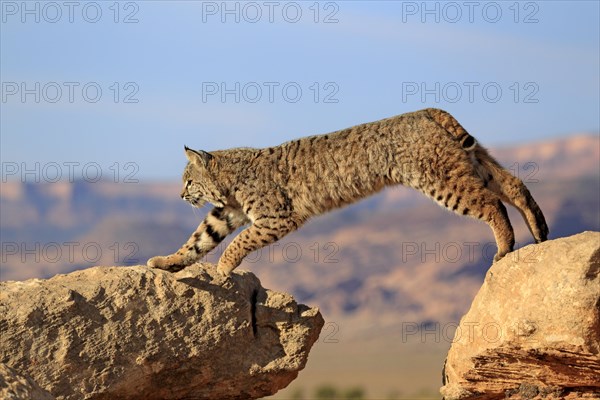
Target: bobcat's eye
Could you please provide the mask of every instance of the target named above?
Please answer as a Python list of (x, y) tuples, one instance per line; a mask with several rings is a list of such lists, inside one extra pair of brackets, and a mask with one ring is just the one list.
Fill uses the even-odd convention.
[(190, 186), (192, 182), (192, 180), (187, 180), (186, 183), (186, 188)]

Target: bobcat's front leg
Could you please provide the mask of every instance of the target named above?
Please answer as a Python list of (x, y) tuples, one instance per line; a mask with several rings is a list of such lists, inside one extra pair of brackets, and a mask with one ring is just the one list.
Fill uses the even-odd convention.
[(176, 272), (194, 263), (213, 249), (229, 234), (239, 227), (248, 222), (247, 218), (236, 210), (227, 207), (223, 208), (215, 207), (207, 216), (188, 240), (176, 253), (166, 256), (156, 256), (148, 260), (147, 264), (149, 267), (162, 269), (172, 272)]
[(296, 229), (300, 226), (300, 222), (287, 218), (265, 218), (256, 220), (253, 224), (239, 234), (227, 247), (218, 262), (218, 270), (223, 276), (228, 277), (231, 273), (242, 261), (247, 255), (256, 250), (275, 242)]

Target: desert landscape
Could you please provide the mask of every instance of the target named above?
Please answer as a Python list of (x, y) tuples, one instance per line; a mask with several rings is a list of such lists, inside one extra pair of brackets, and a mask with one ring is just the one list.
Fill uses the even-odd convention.
[[(248, 257), (240, 267), (257, 275), (264, 287), (291, 294), (297, 301), (320, 309), (325, 323), (305, 369), (289, 387), (275, 395), (275, 399), (308, 398), (336, 393), (342, 398), (439, 398), (442, 365), (460, 318), (466, 312), (490, 265), (495, 249), (492, 233), (485, 224), (448, 213), (412, 189), (396, 187), (344, 209), (317, 218), (283, 240)], [(168, 254), (176, 250), (201, 221), (207, 210), (195, 210), (179, 199), (180, 182), (115, 183), (110, 181), (90, 182), (23, 183), (19, 181), (3, 182), (0, 195), (2, 243), (2, 263), (0, 279), (4, 281), (48, 277), (98, 265), (138, 265), (155, 255)], [(589, 230), (600, 231), (600, 171), (600, 140), (597, 133), (573, 135), (491, 150), (501, 163), (524, 181), (543, 210), (550, 228), (550, 239), (558, 238)], [(533, 241), (517, 210), (508, 208), (519, 248)], [(536, 255), (517, 250), (509, 255), (513, 260), (526, 259)], [(206, 262), (214, 262), (228, 241), (206, 257)]]

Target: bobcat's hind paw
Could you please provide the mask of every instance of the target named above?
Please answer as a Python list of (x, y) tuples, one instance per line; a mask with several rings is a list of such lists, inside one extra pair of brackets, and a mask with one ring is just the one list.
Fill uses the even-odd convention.
[(499, 261), (505, 257), (508, 253), (504, 253), (502, 254), (498, 253), (494, 255), (493, 259), (493, 263), (495, 263)]
[(151, 258), (147, 262), (147, 266), (151, 268), (155, 268), (165, 270), (171, 272), (177, 272), (185, 268), (186, 266), (179, 263), (173, 262), (173, 260), (169, 260), (170, 256), (164, 257), (166, 256), (156, 256)]

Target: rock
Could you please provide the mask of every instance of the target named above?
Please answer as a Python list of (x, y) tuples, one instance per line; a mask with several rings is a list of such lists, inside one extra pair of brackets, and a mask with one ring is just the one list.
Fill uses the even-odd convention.
[(462, 318), (446, 360), (444, 371), (444, 385), (440, 390), (446, 400), (469, 399), (483, 399), (600, 398), (600, 232), (585, 232), (574, 236), (528, 246), (508, 255), (489, 269), (483, 285), (476, 296), (467, 314)]
[(44, 280), (35, 279), (22, 282), (0, 282), (0, 361), (26, 373), (58, 399), (252, 399), (270, 395), (287, 386), (305, 366), (310, 348), (317, 340), (324, 322), (318, 309), (297, 304), (291, 296), (264, 289), (257, 278), (249, 272), (239, 271), (222, 287), (216, 283), (216, 267), (211, 264), (196, 264), (175, 274), (142, 266), (128, 267), (96, 267)]
[(0, 398), (4, 400), (54, 400), (55, 398), (49, 393), (38, 385), (31, 377), (23, 375), (5, 364), (0, 363)]

